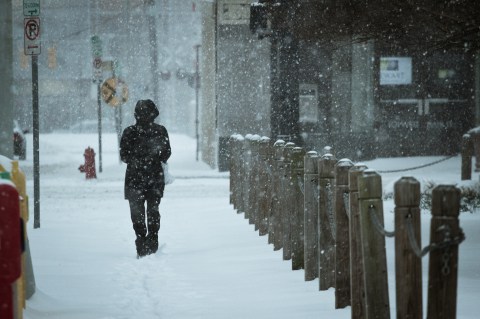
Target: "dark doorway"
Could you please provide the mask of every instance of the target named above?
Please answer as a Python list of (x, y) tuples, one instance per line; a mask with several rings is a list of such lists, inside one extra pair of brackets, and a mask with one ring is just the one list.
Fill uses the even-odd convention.
[(454, 154), (460, 152), (461, 137), (474, 123), (474, 78), (473, 57), (467, 54), (451, 52), (441, 52), (443, 53), (427, 54), (398, 55), (386, 53), (378, 54), (377, 59), (378, 63), (377, 102), (377, 137), (382, 155), (391, 156), (442, 155)]

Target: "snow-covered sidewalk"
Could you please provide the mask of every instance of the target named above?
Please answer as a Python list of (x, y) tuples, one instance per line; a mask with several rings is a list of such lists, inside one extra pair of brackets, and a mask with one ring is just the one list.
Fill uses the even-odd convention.
[[(95, 181), (88, 181), (76, 170), (82, 162), (84, 149), (90, 145), (97, 151), (97, 135), (41, 134), (41, 229), (33, 229), (33, 202), (32, 153), (21, 165), (27, 174), (30, 199), (30, 219), (28, 230), (37, 288), (35, 295), (27, 302), (26, 319), (121, 319), (242, 318), (350, 318), (350, 308), (334, 310), (334, 289), (318, 292), (318, 280), (305, 283), (303, 271), (291, 271), (291, 262), (282, 260), (282, 252), (273, 250), (266, 237), (261, 237), (241, 214), (237, 214), (229, 203), (229, 182), (227, 173), (220, 173), (195, 160), (195, 140), (179, 135), (171, 135), (173, 153), (170, 163), (170, 170), (177, 178), (173, 185), (168, 185), (161, 206), (160, 250), (158, 254), (137, 260), (134, 245), (134, 235), (129, 216), (128, 202), (123, 199), (123, 181), (125, 166), (118, 163), (116, 136), (112, 134), (103, 136), (103, 170)], [(477, 318), (476, 303), (480, 298), (480, 231), (480, 214), (462, 213), (461, 224), (468, 239), (460, 247), (460, 270), (458, 304), (458, 318)], [(449, 182), (459, 179), (459, 157), (410, 175)], [(389, 282), (392, 317), (395, 317), (395, 295), (393, 257), (393, 240), (387, 240)], [(399, 160), (377, 160), (366, 164), (373, 168), (384, 169), (394, 165), (405, 167), (419, 164), (419, 158)], [(385, 202), (386, 228), (393, 228), (392, 200)], [(428, 240), (429, 214), (422, 214), (422, 234), (423, 246)], [(397, 176), (387, 176), (384, 182), (386, 190), (391, 187)], [(428, 262), (427, 257), (423, 259), (425, 293)]]

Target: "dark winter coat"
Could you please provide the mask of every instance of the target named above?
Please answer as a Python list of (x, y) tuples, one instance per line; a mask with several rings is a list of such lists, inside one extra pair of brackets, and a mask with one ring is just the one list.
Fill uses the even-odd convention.
[(127, 164), (125, 180), (125, 198), (129, 200), (134, 200), (158, 197), (163, 197), (164, 186), (165, 187), (162, 162), (166, 163), (171, 154), (171, 150), (168, 133), (165, 127), (153, 122), (159, 113), (157, 108), (151, 100), (139, 100), (135, 108), (135, 112), (136, 124), (125, 128), (122, 135), (120, 145), (120, 152), (121, 160)]

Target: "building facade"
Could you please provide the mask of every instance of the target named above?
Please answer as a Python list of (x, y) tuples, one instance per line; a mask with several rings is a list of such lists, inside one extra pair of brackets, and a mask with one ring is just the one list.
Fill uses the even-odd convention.
[[(445, 155), (460, 152), (461, 136), (478, 122), (478, 57), (475, 50), (455, 47), (439, 35), (438, 30), (425, 26), (423, 20), (433, 21), (434, 17), (417, 18), (417, 13), (406, 10), (401, 2), (381, 7), (374, 1), (367, 4), (360, 1), (236, 1), (217, 0), (213, 4), (217, 31), (215, 41), (215, 76), (215, 99), (203, 105), (204, 109), (214, 109), (217, 122), (217, 139), (230, 133), (254, 133), (290, 140), (309, 149), (321, 150), (326, 145), (332, 146), (337, 156), (360, 160), (383, 156)], [(251, 2), (249, 27), (254, 37), (250, 37), (237, 25), (222, 24), (220, 14), (247, 19), (246, 5)], [(254, 91), (243, 83), (260, 83), (263, 79), (267, 79), (269, 101), (267, 109), (256, 106), (254, 110), (248, 106), (263, 102), (262, 92)], [(399, 21), (395, 29), (387, 30), (388, 26), (381, 23), (389, 15)], [(251, 62), (241, 66), (242, 61), (248, 61), (252, 55), (266, 67), (260, 68)], [(237, 112), (232, 116), (230, 107), (246, 109), (252, 112)], [(256, 124), (250, 114), (270, 120)], [(409, 21), (408, 30), (402, 29), (401, 21)], [(451, 8), (451, 13), (463, 12), (461, 8)]]
[[(191, 80), (195, 64), (195, 45), (200, 43), (200, 14), (195, 1), (151, 0), (111, 0), (107, 1), (93, 0), (84, 1), (62, 0), (41, 2), (41, 53), (38, 58), (39, 67), (40, 131), (45, 132), (61, 129), (67, 129), (80, 122), (97, 120), (97, 84), (93, 80), (95, 71), (91, 37), (96, 36), (100, 39), (101, 58), (104, 63), (100, 77), (101, 82), (113, 76), (121, 78), (128, 88), (128, 100), (122, 107), (123, 126), (133, 123), (133, 108), (137, 100), (149, 98), (156, 101), (161, 111), (160, 121), (172, 131), (194, 136), (195, 113), (194, 108), (195, 93)], [(23, 54), (23, 5), (21, 0), (14, 0), (13, 5), (13, 42), (14, 116), (24, 127), (29, 128), (32, 122), (31, 73), (30, 57)], [(114, 121), (115, 109), (102, 100), (101, 109), (103, 121)], [(115, 68), (108, 66), (114, 61)]]

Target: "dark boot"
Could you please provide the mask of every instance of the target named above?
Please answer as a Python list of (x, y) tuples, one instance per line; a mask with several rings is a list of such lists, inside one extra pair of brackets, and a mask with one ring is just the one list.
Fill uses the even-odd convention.
[(136, 240), (135, 241), (137, 253), (137, 258), (143, 257), (149, 254), (148, 241), (149, 240), (145, 237), (141, 236), (137, 236)]
[(149, 233), (147, 237), (148, 254), (154, 254), (157, 252), (158, 248), (158, 233)]

